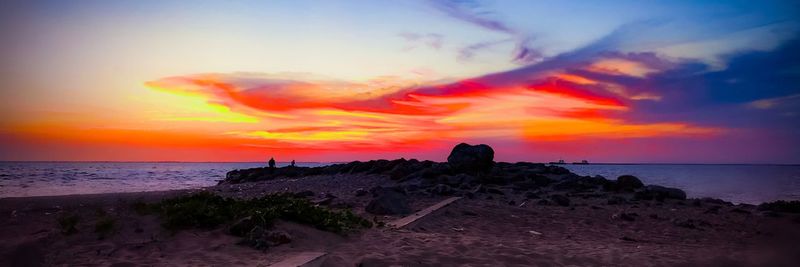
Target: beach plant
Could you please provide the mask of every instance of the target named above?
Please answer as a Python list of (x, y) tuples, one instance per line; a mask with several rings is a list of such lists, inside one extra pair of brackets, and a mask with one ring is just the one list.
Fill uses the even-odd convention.
[(153, 211), (161, 217), (163, 227), (174, 231), (191, 228), (210, 229), (247, 218), (249, 228), (256, 227), (271, 228), (276, 220), (282, 220), (295, 222), (312, 226), (319, 229), (339, 233), (345, 233), (361, 228), (367, 228), (372, 227), (372, 223), (347, 210), (334, 210), (319, 206), (304, 198), (298, 198), (290, 194), (269, 194), (259, 198), (247, 199), (239, 199), (227, 198), (208, 192), (201, 192), (190, 195), (166, 199), (149, 206), (149, 210)]
[(98, 234), (98, 239), (104, 239), (110, 235), (115, 230), (116, 221), (114, 218), (104, 215), (95, 222), (95, 227), (94, 232)]
[(131, 204), (131, 208), (139, 215), (142, 216), (151, 214), (151, 210), (149, 205), (143, 201), (139, 200), (138, 200)]
[(61, 230), (61, 233), (65, 235), (70, 235), (78, 232), (76, 226), (79, 221), (79, 217), (75, 214), (65, 213), (60, 216), (56, 219)]

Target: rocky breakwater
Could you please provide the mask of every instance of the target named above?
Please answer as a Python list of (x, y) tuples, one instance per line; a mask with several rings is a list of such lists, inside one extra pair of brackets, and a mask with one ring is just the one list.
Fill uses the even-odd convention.
[(551, 205), (570, 206), (573, 198), (606, 198), (608, 204), (627, 203), (638, 201), (664, 201), (669, 199), (682, 200), (686, 199), (686, 193), (679, 189), (645, 184), (636, 177), (629, 175), (624, 175), (612, 180), (599, 176), (583, 176), (573, 173), (562, 167), (539, 163), (521, 162), (514, 163), (494, 162), (494, 150), (486, 145), (472, 145), (461, 143), (454, 147), (445, 162), (422, 161), (409, 159), (358, 161), (319, 167), (302, 167), (260, 168), (237, 170), (229, 172), (221, 184), (232, 184), (277, 179), (298, 178), (317, 175), (385, 175), (391, 178), (395, 183), (369, 190), (374, 200), (367, 209), (377, 214), (401, 214), (411, 212), (403, 203), (406, 196), (421, 195), (464, 196), (470, 198), (481, 196), (488, 199), (501, 198), (505, 196), (517, 195), (541, 205)]

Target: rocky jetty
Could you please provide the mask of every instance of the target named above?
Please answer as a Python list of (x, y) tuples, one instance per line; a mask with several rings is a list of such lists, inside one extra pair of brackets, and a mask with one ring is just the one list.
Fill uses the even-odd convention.
[(463, 196), (472, 198), (485, 193), (489, 199), (492, 195), (523, 194), (529, 199), (540, 199), (537, 203), (547, 205), (570, 206), (570, 197), (606, 197), (609, 203), (626, 203), (631, 201), (648, 200), (664, 201), (666, 199), (686, 200), (686, 193), (680, 189), (646, 184), (633, 175), (624, 175), (611, 180), (601, 176), (581, 176), (559, 166), (525, 162), (510, 163), (493, 161), (494, 155), (493, 149), (487, 145), (471, 145), (462, 143), (453, 148), (446, 162), (421, 161), (412, 159), (357, 161), (320, 167), (305, 167), (257, 168), (231, 171), (220, 184), (233, 184), (278, 179), (323, 175), (386, 175), (396, 182), (396, 186), (389, 188), (374, 188), (370, 191), (373, 195), (373, 200), (367, 208), (368, 212), (381, 215), (390, 214), (401, 214), (410, 212), (404, 201), (406, 194), (420, 194), (450, 196)]

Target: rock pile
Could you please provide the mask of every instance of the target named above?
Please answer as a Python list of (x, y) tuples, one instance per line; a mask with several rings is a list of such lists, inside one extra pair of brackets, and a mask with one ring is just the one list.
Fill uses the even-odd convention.
[[(391, 187), (383, 188), (375, 188), (370, 191), (373, 197), (366, 208), (368, 212), (381, 215), (402, 214), (411, 212), (406, 199), (408, 194), (424, 194), (448, 196), (453, 195), (471, 197), (485, 193), (487, 198), (500, 197), (513, 193), (524, 193), (527, 199), (539, 199), (540, 204), (567, 206), (571, 205), (570, 197), (606, 197), (609, 204), (621, 204), (633, 201), (648, 200), (663, 201), (667, 199), (686, 200), (686, 193), (680, 189), (651, 185), (647, 186), (635, 176), (623, 175), (614, 180), (609, 180), (601, 176), (580, 176), (562, 167), (537, 163), (520, 162), (514, 163), (494, 162), (494, 150), (486, 145), (472, 145), (461, 143), (453, 148), (446, 162), (420, 161), (412, 159), (357, 161), (320, 167), (309, 167), (258, 168), (230, 171), (223, 183), (236, 183), (317, 175), (355, 174), (368, 175), (386, 175), (397, 183)], [(366, 195), (365, 189), (359, 195)]]

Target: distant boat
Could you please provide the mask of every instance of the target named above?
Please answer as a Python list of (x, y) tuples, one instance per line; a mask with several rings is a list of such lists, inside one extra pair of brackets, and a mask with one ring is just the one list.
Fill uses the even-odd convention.
[(562, 164), (566, 164), (566, 162), (562, 159), (562, 160), (557, 161), (559, 162), (549, 162), (549, 164), (557, 164), (561, 165)]
[(583, 160), (579, 162), (574, 162), (571, 164), (582, 165), (587, 165), (590, 163), (586, 160)]

